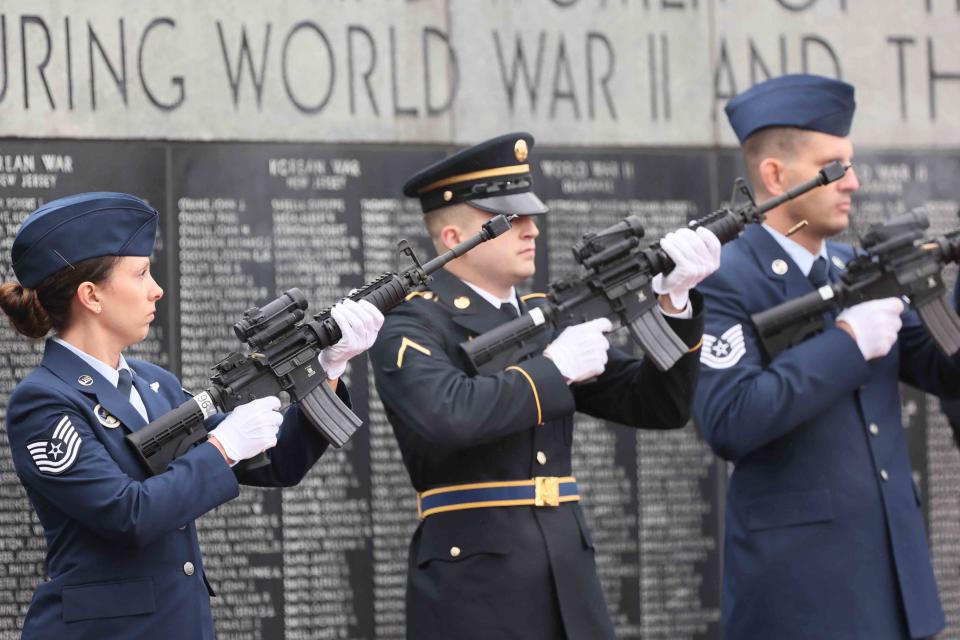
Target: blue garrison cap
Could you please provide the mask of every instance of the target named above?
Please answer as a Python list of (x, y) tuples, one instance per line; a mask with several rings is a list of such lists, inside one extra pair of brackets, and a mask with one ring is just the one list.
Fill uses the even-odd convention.
[(730, 122), (741, 144), (753, 133), (768, 127), (792, 127), (844, 137), (849, 133), (855, 108), (854, 87), (845, 82), (820, 76), (800, 74), (782, 76), (765, 81), (732, 98), (724, 108)]
[(499, 136), (458, 152), (427, 167), (408, 179), (403, 188), (405, 196), (419, 197), (424, 214), (438, 208), (463, 202), (495, 214), (537, 215), (547, 213), (548, 208), (532, 190), (532, 179), (528, 156), (535, 142), (530, 133), (518, 132)]
[(91, 258), (102, 256), (150, 256), (153, 250), (158, 219), (157, 211), (140, 198), (122, 193), (96, 192), (74, 195), (49, 202), (29, 215), (17, 232), (11, 251), (14, 273), (24, 288), (36, 288), (44, 279), (62, 269)]

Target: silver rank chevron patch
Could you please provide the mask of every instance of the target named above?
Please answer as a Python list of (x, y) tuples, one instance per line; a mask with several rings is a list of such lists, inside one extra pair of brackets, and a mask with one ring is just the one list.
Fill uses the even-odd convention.
[(704, 334), (701, 356), (701, 362), (710, 368), (719, 369), (726, 369), (735, 365), (746, 353), (742, 328), (741, 324), (737, 324), (725, 331), (721, 336), (717, 337), (708, 334)]
[(39, 470), (43, 473), (52, 474), (59, 474), (69, 469), (76, 460), (81, 444), (81, 437), (67, 416), (63, 416), (54, 430), (52, 437), (48, 440), (37, 441), (27, 444), (28, 451)]

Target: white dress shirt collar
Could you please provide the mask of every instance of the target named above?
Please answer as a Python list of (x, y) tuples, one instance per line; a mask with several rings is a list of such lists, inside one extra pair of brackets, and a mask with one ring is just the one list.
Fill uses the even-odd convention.
[(119, 363), (119, 368), (115, 369), (107, 364), (67, 342), (59, 337), (54, 337), (53, 341), (63, 346), (72, 352), (93, 368), (113, 385), (116, 386), (119, 379), (119, 374), (118, 369), (128, 369), (133, 373), (121, 353)]
[(517, 299), (515, 287), (511, 287), (507, 297), (503, 299), (501, 299), (489, 292), (465, 280), (460, 280), (478, 295), (489, 303), (495, 308), (500, 309), (502, 305), (506, 303), (514, 306), (518, 314), (520, 313), (519, 306)]
[(800, 270), (804, 276), (808, 276), (816, 259), (821, 256), (827, 261), (829, 267), (829, 257), (827, 251), (825, 242), (821, 242), (820, 250), (816, 253), (812, 253), (807, 249), (764, 223), (762, 227), (766, 230), (788, 255)]
[[(119, 369), (126, 369), (134, 375), (133, 371), (129, 366), (121, 353), (119, 357), (119, 368), (115, 369), (105, 363), (58, 337), (53, 337), (53, 341), (61, 345), (79, 357), (113, 385), (117, 386), (119, 378)], [(135, 386), (132, 386), (129, 399), (128, 399), (144, 420), (149, 421), (147, 410)]]

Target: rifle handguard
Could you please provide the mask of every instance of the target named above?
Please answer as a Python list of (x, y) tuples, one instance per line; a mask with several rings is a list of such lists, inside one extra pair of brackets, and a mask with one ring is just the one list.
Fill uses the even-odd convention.
[[(725, 215), (722, 215), (707, 223), (701, 224), (692, 224), (690, 229), (705, 228), (713, 232), (722, 245), (738, 237), (745, 227), (735, 214), (729, 212)], [(675, 263), (660, 246), (659, 241), (645, 251), (650, 264), (651, 272), (655, 274), (661, 273), (666, 274), (674, 269)]]
[(350, 298), (357, 300), (366, 300), (378, 309), (382, 311), (388, 310), (402, 302), (405, 298), (407, 294), (403, 281), (396, 274), (385, 274), (391, 277), (384, 277), (378, 286), (369, 291), (362, 290)]
[[(415, 288), (428, 283), (432, 274), (454, 259), (465, 254), (480, 244), (497, 237), (510, 229), (513, 219), (517, 216), (500, 214), (486, 222), (479, 233), (475, 234), (452, 248), (421, 265), (405, 240), (401, 242), (404, 252), (408, 254), (415, 263), (414, 267), (401, 274), (393, 273), (385, 273), (364, 285), (348, 297), (356, 301), (366, 300), (384, 313), (403, 302), (408, 294)], [(333, 345), (342, 338), (342, 333), (335, 320), (330, 315), (328, 306), (313, 317), (323, 329), (318, 333), (319, 347), (324, 348)]]
[[(725, 244), (737, 238), (748, 223), (762, 223), (767, 212), (788, 201), (819, 187), (841, 179), (849, 167), (845, 167), (837, 160), (827, 165), (813, 178), (778, 196), (750, 208), (734, 210), (722, 209), (700, 219), (689, 222), (689, 228), (694, 229), (704, 227), (711, 231), (717, 237), (721, 244)], [(650, 246), (647, 255), (654, 273), (667, 273), (674, 268), (675, 264), (660, 247), (659, 242)]]

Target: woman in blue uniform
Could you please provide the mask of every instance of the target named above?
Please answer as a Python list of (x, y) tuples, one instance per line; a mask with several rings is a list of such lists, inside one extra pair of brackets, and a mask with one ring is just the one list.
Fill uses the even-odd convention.
[[(23, 638), (214, 638), (209, 598), (214, 593), (204, 573), (194, 519), (239, 495), (239, 483), (266, 486), (296, 485), (328, 445), (293, 406), (281, 415), (277, 397), (257, 399), (220, 418), (207, 441), (172, 462), (166, 472), (148, 478), (123, 438), (188, 399), (175, 375), (147, 362), (124, 358), (121, 351), (145, 338), (163, 292), (151, 276), (149, 266), (159, 214), (140, 198), (118, 193), (88, 193), (53, 201), (28, 216), (12, 244), (13, 268), (18, 281), (0, 285), (0, 305), (17, 331), (32, 339), (55, 333), (46, 343), (42, 364), (17, 385), (7, 407), (7, 429), (15, 468), (45, 532), (48, 578), (37, 587), (24, 623)], [(344, 301), (331, 312), (344, 332), (343, 340), (323, 352), (319, 361), (342, 399), (348, 398), (338, 379), (348, 359), (370, 347), (384, 318), (371, 304)], [(271, 448), (271, 466), (244, 472), (233, 464)]]

